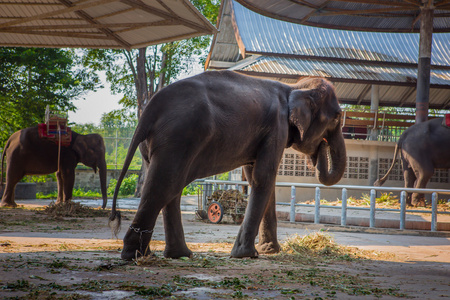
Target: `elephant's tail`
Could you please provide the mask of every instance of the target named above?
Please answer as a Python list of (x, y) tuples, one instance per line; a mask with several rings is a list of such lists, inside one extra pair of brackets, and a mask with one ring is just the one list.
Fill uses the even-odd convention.
[(393, 169), (394, 165), (395, 165), (397, 156), (400, 149), (401, 149), (400, 144), (400, 142), (398, 142), (395, 147), (394, 155), (392, 163), (389, 169), (385, 175), (381, 178), (376, 181), (375, 180), (374, 186), (382, 186), (385, 182), (387, 180), (388, 176)]
[(1, 161), (1, 165), (0, 182), (0, 188), (3, 187), (3, 181), (4, 165), (4, 159), (6, 154), (6, 150), (7, 150), (10, 144), (10, 140), (8, 140), (3, 150)]
[(112, 232), (116, 238), (120, 231), (121, 221), (121, 216), (120, 211), (116, 210), (117, 203), (117, 199), (120, 187), (129, 167), (133, 157), (136, 151), (139, 144), (144, 140), (146, 136), (146, 132), (144, 132), (142, 124), (141, 127), (139, 122), (137, 129), (136, 129), (129, 147), (127, 155), (125, 159), (124, 164), (116, 185), (113, 198), (111, 213), (108, 224), (112, 231)]

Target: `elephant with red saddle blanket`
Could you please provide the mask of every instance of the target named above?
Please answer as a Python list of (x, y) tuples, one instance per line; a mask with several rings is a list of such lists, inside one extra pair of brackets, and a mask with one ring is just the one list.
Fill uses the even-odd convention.
[[(2, 156), (2, 162), (1, 183), (3, 186), (3, 163), (6, 155), (7, 168), (6, 169), (6, 184), (0, 206), (16, 207), (17, 206), (14, 200), (14, 192), (16, 184), (26, 175), (42, 175), (56, 172), (58, 184), (58, 194), (57, 203), (62, 202), (69, 202), (72, 198), (72, 194), (75, 178), (75, 169), (78, 163), (80, 162), (89, 167), (93, 168), (95, 172), (99, 171), (101, 189), (103, 201), (102, 207), (105, 208), (107, 203), (105, 148), (103, 138), (97, 134), (82, 135), (72, 131), (72, 137), (69, 145), (59, 147), (56, 141), (40, 137), (38, 126), (34, 126), (20, 130), (12, 134), (5, 145)], [(60, 157), (60, 162), (58, 166), (58, 157)]]

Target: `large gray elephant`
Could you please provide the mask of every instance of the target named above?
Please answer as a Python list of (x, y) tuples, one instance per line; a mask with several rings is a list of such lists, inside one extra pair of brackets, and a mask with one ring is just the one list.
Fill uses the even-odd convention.
[(23, 129), (13, 133), (6, 143), (2, 156), (2, 163), (1, 182), (3, 185), (3, 163), (6, 154), (7, 169), (6, 167), (6, 184), (0, 206), (17, 207), (14, 198), (14, 192), (16, 184), (26, 175), (42, 175), (56, 172), (58, 184), (58, 194), (57, 203), (71, 201), (75, 177), (75, 168), (79, 162), (89, 167), (93, 168), (95, 172), (99, 171), (101, 189), (103, 201), (102, 207), (105, 208), (107, 203), (105, 150), (103, 138), (97, 134), (82, 135), (72, 131), (72, 140), (69, 146), (60, 146), (60, 164), (58, 172), (58, 144), (53, 141), (40, 138), (38, 131), (38, 126)]
[[(395, 148), (393, 161), (387, 173), (373, 184), (376, 186), (380, 186), (384, 184), (393, 168), (396, 162), (396, 157), (400, 151), (400, 154), (405, 184), (405, 187), (412, 188), (426, 188), (427, 183), (433, 175), (435, 168), (450, 168), (450, 128), (443, 124), (443, 118), (436, 118), (412, 126), (405, 130), (399, 139)], [(408, 193), (406, 201), (409, 206), (425, 206), (425, 199), (423, 193)]]
[[(180, 199), (183, 188), (193, 180), (228, 171), (243, 166), (252, 190), (244, 218), (231, 253), (232, 258), (257, 257), (258, 253), (275, 253), (281, 249), (277, 239), (277, 229), (275, 205), (275, 183), (277, 171), (285, 148), (291, 147), (310, 156), (317, 169), (318, 180), (325, 185), (333, 185), (341, 179), (346, 167), (346, 152), (341, 127), (341, 110), (332, 85), (328, 81), (318, 78), (300, 80), (297, 84), (289, 85), (274, 81), (259, 79), (229, 71), (211, 71), (173, 83), (156, 94), (144, 109), (128, 151), (121, 174), (116, 185), (110, 221), (117, 221), (116, 201), (119, 188), (138, 145), (145, 163), (148, 167), (139, 207), (134, 219), (124, 238), (124, 245), (121, 256), (127, 260), (146, 254), (158, 214), (163, 210), (166, 245), (163, 256), (172, 258), (187, 257), (192, 255), (185, 242), (180, 209)], [(255, 243), (259, 227), (259, 242), (256, 250)]]

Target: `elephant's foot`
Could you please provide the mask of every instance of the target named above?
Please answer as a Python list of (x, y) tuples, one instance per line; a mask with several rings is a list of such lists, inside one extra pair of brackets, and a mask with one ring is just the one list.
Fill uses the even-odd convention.
[(14, 201), (10, 202), (12, 201), (1, 201), (0, 203), (0, 207), (7, 207), (16, 208), (17, 206), (17, 205)]
[(190, 258), (193, 256), (193, 252), (186, 247), (188, 246), (182, 248), (185, 248), (183, 249), (177, 249), (171, 248), (173, 249), (168, 249), (166, 248), (164, 252), (164, 257), (168, 258), (177, 259), (182, 257), (186, 257)]
[(234, 258), (247, 258), (245, 257), (252, 258), (258, 258), (258, 252), (254, 246), (252, 247), (246, 247), (242, 245), (238, 246), (237, 247), (236, 242), (231, 252), (231, 257)]
[(262, 254), (273, 254), (278, 253), (281, 251), (281, 247), (277, 241), (273, 242), (265, 242), (261, 243), (256, 246), (257, 251)]
[(412, 204), (415, 207), (426, 207), (426, 203), (424, 199), (419, 199), (421, 200), (414, 201), (413, 199)]
[(143, 256), (147, 256), (151, 254), (149, 243), (150, 245), (151, 235), (152, 231), (136, 229), (130, 226), (130, 228), (125, 235), (124, 240), (124, 244), (123, 249), (121, 253), (121, 258), (125, 260), (131, 260)]
[(128, 246), (128, 247), (124, 245), (124, 247), (121, 253), (121, 258), (124, 260), (130, 261), (134, 259), (136, 259), (143, 256), (148, 256), (152, 255), (152, 252), (150, 250), (149, 245), (144, 251), (140, 251), (139, 247), (132, 247)]

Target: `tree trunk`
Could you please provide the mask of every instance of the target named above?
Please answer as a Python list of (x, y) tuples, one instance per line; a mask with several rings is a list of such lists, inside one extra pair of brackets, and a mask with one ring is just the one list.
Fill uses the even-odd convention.
[[(138, 114), (138, 118), (139, 120), (143, 110), (149, 99), (148, 94), (147, 77), (145, 65), (146, 59), (146, 48), (139, 48), (139, 54), (137, 60), (137, 82), (136, 86), (137, 92)], [(136, 186), (135, 193), (134, 197), (141, 197), (141, 189), (144, 182), (145, 174), (145, 166), (144, 162), (141, 167), (141, 168)]]

